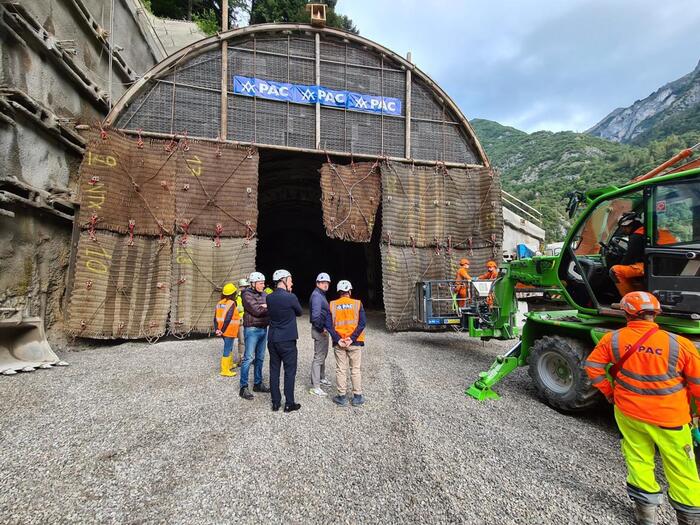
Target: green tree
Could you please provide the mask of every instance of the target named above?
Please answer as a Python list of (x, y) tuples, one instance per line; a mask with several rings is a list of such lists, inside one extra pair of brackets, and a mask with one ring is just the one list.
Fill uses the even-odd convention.
[[(307, 23), (309, 20), (309, 15), (305, 7), (308, 1), (304, 0), (251, 0), (250, 13), (250, 24), (275, 23), (285, 22), (294, 23)], [(327, 5), (327, 25), (330, 27), (336, 27), (356, 34), (359, 32), (349, 17), (335, 13), (335, 7), (338, 0), (327, 0), (323, 2)]]
[[(221, 26), (221, 0), (145, 0), (147, 7), (155, 16), (180, 20), (194, 20), (205, 33), (212, 34), (219, 30)], [(243, 21), (250, 8), (250, 0), (229, 0), (229, 27), (236, 27)]]

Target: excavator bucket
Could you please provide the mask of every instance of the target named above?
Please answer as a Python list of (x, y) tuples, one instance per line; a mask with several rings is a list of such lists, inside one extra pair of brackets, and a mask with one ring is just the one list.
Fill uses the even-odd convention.
[(40, 368), (44, 369), (56, 366), (67, 366), (65, 362), (60, 360), (52, 350), (45, 336), (42, 319), (37, 317), (25, 317), (21, 310), (2, 308), (0, 312), (0, 375), (13, 375), (19, 371), (28, 372)]

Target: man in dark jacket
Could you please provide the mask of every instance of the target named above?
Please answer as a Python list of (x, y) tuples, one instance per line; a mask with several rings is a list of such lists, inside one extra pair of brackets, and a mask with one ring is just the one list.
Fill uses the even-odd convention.
[(258, 272), (252, 272), (249, 279), (250, 286), (243, 291), (242, 298), (244, 312), (243, 321), (245, 340), (245, 354), (241, 370), (239, 395), (246, 400), (252, 400), (254, 396), (248, 389), (249, 371), (255, 357), (253, 392), (269, 393), (270, 389), (263, 384), (263, 368), (269, 320), (267, 310), (265, 286), (265, 276)]
[(272, 394), (272, 411), (278, 411), (281, 405), (281, 396), (279, 384), (281, 363), (284, 365), (284, 385), (285, 403), (284, 412), (291, 412), (297, 410), (302, 406), (294, 401), (294, 388), (297, 366), (297, 349), (296, 342), (298, 338), (297, 323), (296, 318), (302, 316), (302, 309), (298, 299), (291, 291), (293, 284), (291, 274), (285, 270), (276, 270), (273, 275), (276, 288), (267, 298), (267, 306), (270, 321), (268, 347), (270, 354), (270, 379)]
[(312, 364), (311, 377), (312, 387), (309, 392), (320, 397), (324, 397), (328, 395), (321, 389), (321, 385), (329, 386), (331, 384), (325, 375), (325, 361), (327, 356), (329, 345), (329, 337), (328, 333), (325, 329), (325, 319), (330, 316), (329, 304), (326, 295), (330, 282), (330, 276), (326, 273), (321, 273), (317, 276), (316, 283), (316, 287), (311, 294), (309, 302), (310, 308), (310, 313), (311, 333), (314, 344), (314, 355)]

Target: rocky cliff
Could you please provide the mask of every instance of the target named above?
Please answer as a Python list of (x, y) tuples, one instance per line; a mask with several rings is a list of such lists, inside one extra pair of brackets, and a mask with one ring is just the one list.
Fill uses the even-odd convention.
[(616, 109), (586, 132), (590, 135), (622, 143), (644, 144), (652, 140), (665, 137), (670, 131), (677, 134), (700, 129), (700, 61), (695, 69), (688, 74), (663, 86), (644, 99), (637, 101), (629, 107)]

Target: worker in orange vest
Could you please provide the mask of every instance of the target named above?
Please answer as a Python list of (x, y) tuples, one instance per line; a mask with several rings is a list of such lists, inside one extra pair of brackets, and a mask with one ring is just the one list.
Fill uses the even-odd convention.
[(498, 267), (497, 263), (493, 260), (489, 260), (486, 265), (487, 269), (487, 272), (478, 276), (478, 279), (489, 280), (494, 280), (498, 278)]
[(351, 298), (352, 284), (346, 280), (340, 280), (337, 285), (337, 291), (341, 293), (339, 298), (330, 302), (329, 306), (331, 315), (326, 317), (325, 326), (333, 342), (336, 365), (336, 380), (338, 395), (333, 398), (334, 402), (341, 406), (347, 406), (347, 374), (349, 365), (353, 392), (352, 405), (357, 406), (364, 404), (365, 400), (362, 391), (361, 368), (361, 355), (365, 340), (366, 317), (361, 301)]
[(462, 308), (466, 306), (466, 299), (469, 294), (469, 282), (472, 280), (469, 274), (469, 270), (470, 264), (468, 258), (463, 258), (459, 260), (460, 267), (457, 271), (455, 279), (456, 282), (455, 291), (457, 295), (460, 299), (458, 301), (458, 305)]
[[(614, 265), (610, 268), (610, 275), (621, 296), (637, 289), (633, 281), (644, 276), (644, 254), (646, 242), (646, 233), (640, 216), (635, 212), (631, 211), (623, 214), (617, 223), (621, 233), (628, 235), (627, 249), (620, 264)], [(656, 243), (660, 245), (672, 244), (679, 241), (668, 229), (658, 228)]]
[(654, 320), (661, 309), (659, 301), (649, 292), (635, 291), (625, 295), (620, 304), (626, 315), (627, 326), (619, 330), (608, 332), (603, 336), (585, 363), (585, 370), (591, 381), (615, 407), (614, 413), (622, 438), (622, 451), (627, 464), (627, 491), (635, 506), (636, 522), (642, 525), (652, 525), (656, 523), (657, 510), (662, 498), (661, 489), (655, 478), (655, 446), (659, 451), (669, 486), (668, 494), (671, 505), (675, 508), (679, 525), (700, 525), (700, 482), (694, 456), (690, 425), (691, 418), (690, 395), (700, 399), (700, 355), (692, 342), (683, 337), (661, 330)]
[(236, 376), (236, 372), (232, 371), (233, 365), (233, 360), (232, 351), (236, 343), (236, 339), (238, 335), (240, 322), (240, 315), (238, 311), (236, 300), (237, 290), (233, 283), (228, 283), (223, 286), (221, 299), (216, 305), (214, 322), (216, 335), (223, 337), (224, 343), (224, 348), (221, 360), (221, 375), (227, 377), (232, 377)]

